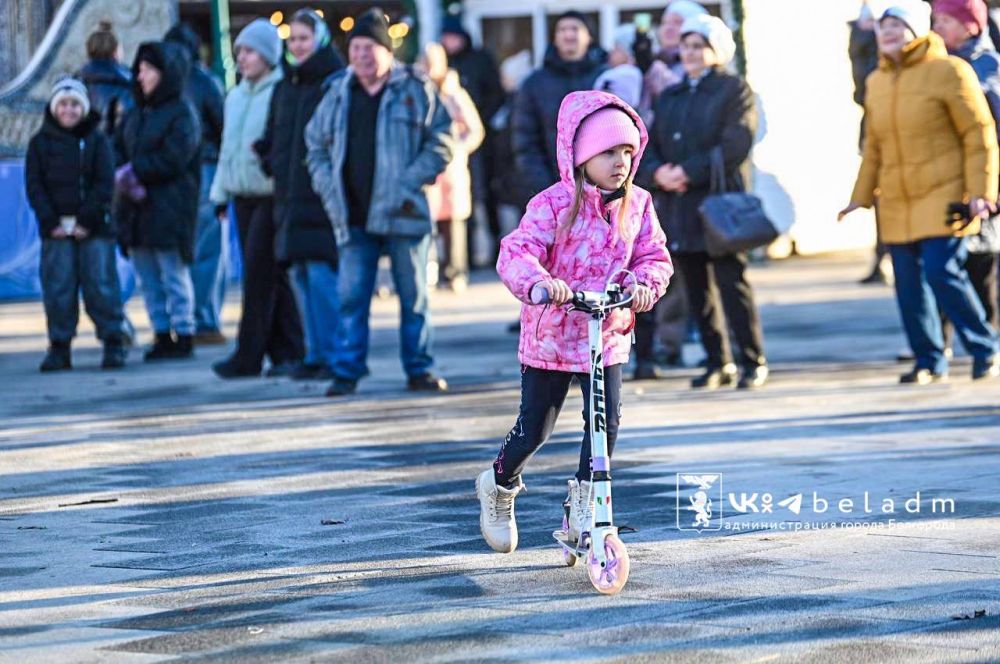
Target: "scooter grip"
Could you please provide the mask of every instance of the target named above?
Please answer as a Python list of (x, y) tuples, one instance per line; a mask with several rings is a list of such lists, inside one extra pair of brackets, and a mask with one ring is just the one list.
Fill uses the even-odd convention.
[(532, 287), (530, 296), (531, 302), (536, 305), (547, 304), (551, 302), (551, 298), (547, 288), (536, 285)]

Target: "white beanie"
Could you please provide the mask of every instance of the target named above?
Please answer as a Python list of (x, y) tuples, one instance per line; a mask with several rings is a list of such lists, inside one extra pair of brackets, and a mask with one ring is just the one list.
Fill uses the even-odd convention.
[(641, 101), (643, 86), (643, 75), (641, 70), (634, 65), (624, 64), (605, 70), (595, 81), (593, 89), (608, 92), (615, 95), (634, 108), (638, 107)]
[(631, 23), (621, 24), (613, 31), (613, 41), (614, 45), (621, 48), (631, 54), (633, 54), (636, 40), (637, 32), (635, 24)]
[(675, 0), (671, 2), (664, 11), (663, 17), (669, 14), (677, 14), (686, 20), (701, 15), (707, 15), (708, 11), (700, 4), (691, 0)]
[(83, 117), (89, 114), (91, 106), (86, 86), (80, 80), (69, 77), (65, 77), (56, 82), (52, 89), (50, 96), (49, 108), (51, 113), (55, 115), (57, 105), (63, 98), (72, 98), (77, 100), (83, 108)]
[(530, 51), (525, 49), (504, 59), (500, 66), (501, 79), (505, 87), (509, 91), (514, 91), (519, 89), (524, 80), (533, 72), (533, 65)]
[(879, 22), (888, 17), (892, 17), (898, 19), (907, 25), (917, 38), (926, 37), (931, 31), (931, 6), (923, 0), (891, 0), (880, 3), (880, 11), (876, 12)]
[(239, 34), (234, 43), (235, 47), (245, 46), (257, 52), (272, 67), (276, 66), (280, 60), (282, 52), (282, 41), (275, 26), (265, 19), (259, 17), (246, 26)]
[(735, 57), (736, 47), (732, 32), (722, 20), (714, 16), (704, 14), (687, 19), (681, 27), (681, 36), (693, 33), (702, 35), (716, 54), (720, 65), (725, 66)]

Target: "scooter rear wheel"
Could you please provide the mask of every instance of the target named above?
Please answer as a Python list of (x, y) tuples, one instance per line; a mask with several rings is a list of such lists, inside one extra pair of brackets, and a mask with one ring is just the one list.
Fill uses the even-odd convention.
[(607, 558), (607, 562), (603, 569), (591, 549), (587, 557), (587, 569), (590, 580), (595, 589), (602, 594), (615, 594), (621, 591), (628, 579), (630, 568), (630, 563), (627, 551), (624, 545), (617, 535), (609, 535), (605, 540), (605, 554)]

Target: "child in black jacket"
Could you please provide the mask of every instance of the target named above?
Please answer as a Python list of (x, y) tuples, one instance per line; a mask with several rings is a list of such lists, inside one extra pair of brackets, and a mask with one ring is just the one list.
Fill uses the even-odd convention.
[(122, 336), (123, 316), (116, 262), (116, 231), (111, 212), (114, 184), (114, 161), (110, 140), (99, 130), (100, 114), (91, 110), (86, 87), (77, 79), (65, 78), (54, 86), (42, 127), (30, 141), (26, 162), (26, 186), (28, 198), (37, 218), (41, 240), (41, 280), (50, 347), (40, 369), (44, 372), (71, 369), (70, 342), (75, 335), (79, 317), (79, 298), (81, 289), (86, 309), (104, 346), (102, 369), (123, 368), (126, 357)]

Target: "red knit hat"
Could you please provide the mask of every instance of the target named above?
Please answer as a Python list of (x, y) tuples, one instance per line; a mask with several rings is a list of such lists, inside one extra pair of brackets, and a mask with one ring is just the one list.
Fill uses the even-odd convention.
[(945, 14), (951, 16), (966, 26), (969, 31), (974, 34), (981, 34), (985, 31), (988, 21), (988, 9), (984, 0), (933, 0), (933, 12)]
[(633, 119), (618, 107), (605, 107), (587, 116), (578, 128), (573, 145), (574, 155), (574, 166), (579, 166), (603, 151), (622, 145), (631, 145), (634, 151), (638, 151), (640, 144), (640, 133)]

